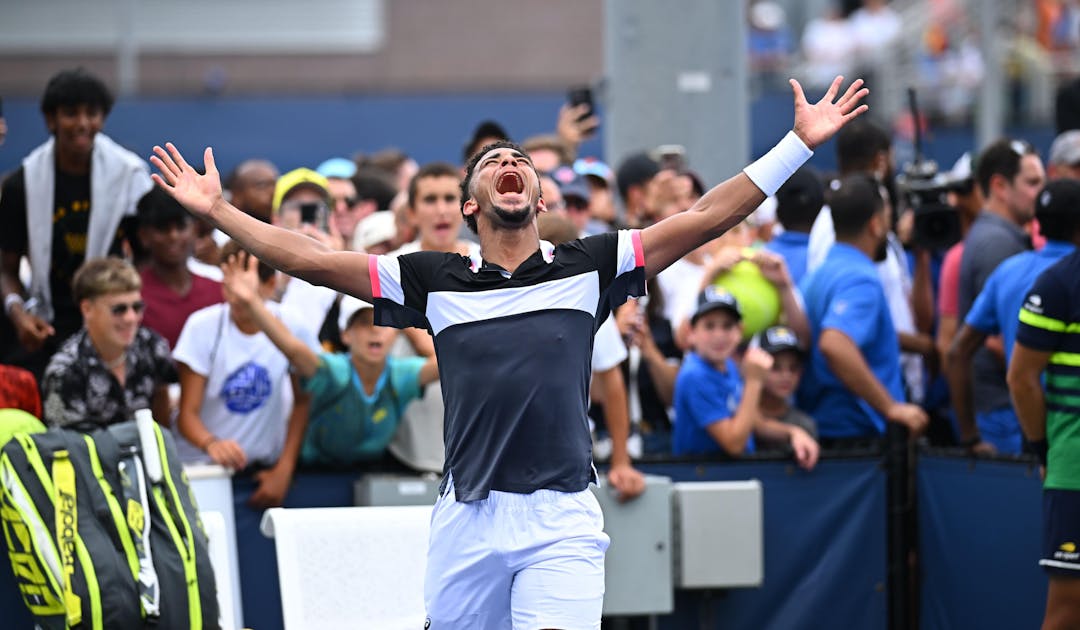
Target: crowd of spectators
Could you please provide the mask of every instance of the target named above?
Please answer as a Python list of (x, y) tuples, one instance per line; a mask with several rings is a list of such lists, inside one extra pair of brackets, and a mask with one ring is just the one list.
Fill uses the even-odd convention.
[[(644, 456), (736, 458), (762, 451), (786, 455), (812, 470), (822, 449), (879, 448), (890, 422), (911, 436), (980, 453), (1019, 454), (1025, 447), (1005, 381), (1020, 305), (1037, 272), (1075, 250), (1080, 232), (1080, 130), (1062, 131), (1045, 159), (1024, 141), (1003, 138), (957, 164), (946, 195), (961, 228), (954, 242), (927, 245), (909, 196), (897, 185), (890, 137), (883, 127), (862, 118), (842, 128), (836, 142), (838, 173), (800, 169), (758, 212), (648, 281), (649, 295), (622, 305), (596, 332), (591, 416), (595, 459), (611, 463), (609, 482), (630, 499), (643, 489), (631, 462)], [(126, 420), (143, 407), (175, 432), (185, 463), (213, 462), (254, 479), (253, 507), (280, 505), (298, 467), (367, 467), (437, 473), (443, 471), (443, 405), (432, 338), (423, 328), (398, 332), (373, 325), (372, 305), (276, 272), (195, 218), (151, 183), (147, 163), (110, 140), (102, 131), (113, 101), (102, 81), (80, 69), (61, 72), (50, 80), (40, 105), (51, 135), (0, 187), (0, 287), (6, 318), (0, 333), (1, 406), (24, 408), (54, 427), (92, 428)], [(452, 252), (480, 263), (481, 253), (470, 220), (461, 213), (461, 165), (440, 162), (419, 165), (398, 150), (350, 159), (338, 157), (284, 173), (256, 155), (238, 165), (225, 182), (232, 203), (255, 218), (306, 234), (330, 247), (393, 256), (416, 251)], [(668, 161), (658, 148), (622, 157), (612, 167), (577, 150), (600, 121), (569, 104), (560, 110), (553, 133), (521, 142), (538, 170), (548, 212), (538, 222), (544, 247), (616, 229), (639, 229), (690, 210), (709, 187), (689, 164)], [(490, 141), (510, 139), (503, 127), (490, 120), (477, 127), (461, 153), (465, 161)]]

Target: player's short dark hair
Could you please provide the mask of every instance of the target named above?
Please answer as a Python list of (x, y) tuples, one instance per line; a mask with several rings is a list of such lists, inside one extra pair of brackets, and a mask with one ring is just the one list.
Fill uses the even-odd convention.
[[(484, 146), (476, 152), (468, 161), (464, 177), (461, 181), (461, 209), (466, 223), (472, 232), (477, 233), (476, 215), (464, 215), (464, 204), (472, 197), (471, 190), (471, 183), (474, 172), (482, 157), (492, 150), (503, 148), (511, 149), (524, 155), (528, 155), (521, 146), (510, 141), (498, 141)], [(532, 169), (539, 179), (539, 174), (533, 166)]]
[(429, 163), (420, 167), (417, 172), (410, 180), (408, 187), (408, 207), (415, 208), (418, 184), (421, 179), (429, 178), (450, 177), (460, 181), (460, 172), (458, 168), (447, 162), (438, 161)]
[(1020, 170), (1022, 158), (1028, 154), (1037, 154), (1033, 146), (1025, 141), (1006, 138), (1002, 138), (987, 146), (978, 157), (975, 174), (977, 182), (984, 196), (988, 197), (990, 193), (990, 183), (993, 175), (1000, 175), (1010, 182), (1016, 177)]
[(853, 238), (859, 235), (874, 215), (883, 210), (884, 200), (881, 195), (879, 182), (870, 174), (858, 172), (842, 177), (830, 190), (827, 198), (831, 209), (836, 237), (845, 240)]
[(54, 115), (60, 107), (74, 107), (80, 105), (86, 105), (99, 108), (105, 117), (109, 114), (114, 102), (114, 98), (103, 82), (97, 77), (89, 73), (83, 67), (73, 69), (63, 70), (52, 77), (47, 84), (41, 100), (41, 112), (46, 115)]
[(888, 152), (891, 146), (891, 139), (885, 129), (868, 119), (859, 118), (848, 123), (837, 133), (836, 140), (837, 164), (838, 169), (841, 174), (871, 170), (879, 154), (883, 152)]

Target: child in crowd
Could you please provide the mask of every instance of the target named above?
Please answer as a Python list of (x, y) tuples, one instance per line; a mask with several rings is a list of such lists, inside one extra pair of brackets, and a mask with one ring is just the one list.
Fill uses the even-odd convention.
[(318, 353), (294, 335), (268, 308), (259, 295), (256, 261), (233, 257), (223, 265), (226, 292), (289, 360), (300, 379), (302, 389), (311, 396), (310, 422), (302, 444), (300, 459), (304, 464), (347, 465), (377, 459), (382, 455), (394, 434), (404, 407), (420, 395), (424, 386), (438, 379), (438, 368), (435, 357), (387, 357), (398, 330), (373, 325), (373, 305), (346, 294), (340, 302), (339, 321), (342, 342), (350, 349), (347, 353)]
[[(261, 507), (280, 505), (288, 490), (299, 454), (308, 418), (308, 397), (302, 394), (296, 376), (289, 373), (289, 361), (262, 332), (237, 297), (225, 289), (225, 302), (207, 307), (192, 314), (184, 325), (173, 354), (180, 376), (181, 391), (177, 423), (179, 456), (186, 463), (215, 463), (251, 476), (258, 485), (249, 500), (251, 505)], [(311, 347), (318, 347), (313, 324), (294, 310), (276, 303), (265, 305)], [(260, 301), (269, 299), (276, 289), (276, 271), (263, 263), (257, 263), (256, 293)], [(221, 249), (224, 259), (242, 253), (238, 243), (230, 241)]]
[(788, 429), (789, 434), (781, 434), (777, 440), (762, 435), (758, 436), (758, 449), (787, 450), (797, 443), (806, 447), (802, 453), (796, 450), (795, 454), (802, 464), (806, 463), (811, 468), (818, 451), (816, 424), (812, 417), (793, 406), (791, 402), (802, 376), (805, 354), (796, 335), (790, 328), (783, 326), (773, 326), (758, 334), (753, 343), (773, 357), (772, 367), (765, 376), (759, 407), (761, 417), (778, 421)]
[(700, 294), (697, 308), (691, 318), (690, 341), (692, 350), (686, 356), (675, 385), (675, 422), (673, 450), (676, 455), (723, 453), (734, 457), (755, 451), (755, 435), (770, 440), (788, 439), (799, 465), (809, 470), (816, 462), (818, 450), (816, 442), (802, 429), (763, 416), (760, 409), (765, 379), (774, 362), (772, 355), (762, 348), (752, 347), (745, 352), (740, 370), (732, 357), (742, 337), (741, 311), (735, 298), (723, 288), (709, 286)]

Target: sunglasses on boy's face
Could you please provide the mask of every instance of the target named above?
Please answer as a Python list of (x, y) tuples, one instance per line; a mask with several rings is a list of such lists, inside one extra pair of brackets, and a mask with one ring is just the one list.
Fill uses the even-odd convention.
[(121, 303), (115, 304), (110, 307), (110, 311), (113, 316), (120, 317), (125, 316), (129, 309), (133, 311), (136, 315), (140, 315), (143, 311), (145, 306), (143, 301), (136, 301), (129, 303)]

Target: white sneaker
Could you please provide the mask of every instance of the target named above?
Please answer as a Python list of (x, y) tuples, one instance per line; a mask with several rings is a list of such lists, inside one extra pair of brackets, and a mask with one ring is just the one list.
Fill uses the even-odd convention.
[(603, 462), (608, 460), (610, 458), (612, 451), (612, 442), (610, 437), (604, 437), (594, 441), (593, 450), (593, 456), (595, 460)]
[(643, 454), (643, 440), (640, 434), (634, 433), (629, 436), (627, 443), (627, 450), (631, 459), (640, 459)]

